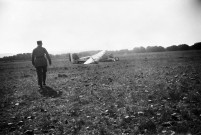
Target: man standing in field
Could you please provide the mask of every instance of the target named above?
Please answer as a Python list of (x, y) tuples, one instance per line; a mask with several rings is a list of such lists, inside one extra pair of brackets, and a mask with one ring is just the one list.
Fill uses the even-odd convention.
[(32, 64), (36, 69), (38, 80), (39, 89), (40, 87), (41, 89), (43, 85), (46, 85), (46, 80), (47, 64), (47, 58), (49, 62), (49, 65), (51, 65), (51, 60), (49, 55), (46, 49), (42, 47), (42, 41), (37, 41), (37, 45), (39, 45), (33, 50), (32, 55)]

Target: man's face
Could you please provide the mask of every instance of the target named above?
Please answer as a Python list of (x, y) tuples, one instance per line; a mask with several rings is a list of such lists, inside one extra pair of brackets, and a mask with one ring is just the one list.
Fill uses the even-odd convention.
[(41, 47), (42, 47), (42, 43), (38, 43), (38, 46)]

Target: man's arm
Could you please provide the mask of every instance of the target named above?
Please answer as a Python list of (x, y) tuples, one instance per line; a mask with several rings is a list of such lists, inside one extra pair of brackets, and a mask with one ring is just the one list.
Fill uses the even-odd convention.
[(34, 50), (33, 49), (32, 56), (32, 65), (35, 66), (34, 60), (35, 58)]
[(49, 62), (49, 65), (51, 65), (51, 59), (49, 55), (49, 54), (45, 48), (44, 48), (46, 56)]

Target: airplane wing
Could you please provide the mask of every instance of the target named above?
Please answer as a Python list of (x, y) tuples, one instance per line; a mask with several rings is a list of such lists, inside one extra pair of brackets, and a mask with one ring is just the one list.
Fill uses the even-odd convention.
[(91, 56), (86, 62), (83, 63), (85, 64), (90, 64), (99, 62), (99, 61), (106, 52), (106, 50), (104, 50), (96, 54)]

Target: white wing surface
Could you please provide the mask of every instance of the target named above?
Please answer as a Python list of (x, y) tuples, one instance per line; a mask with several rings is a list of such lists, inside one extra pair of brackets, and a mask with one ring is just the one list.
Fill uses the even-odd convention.
[(104, 50), (96, 54), (91, 56), (84, 64), (88, 64), (97, 63), (102, 57), (106, 52), (106, 50)]

